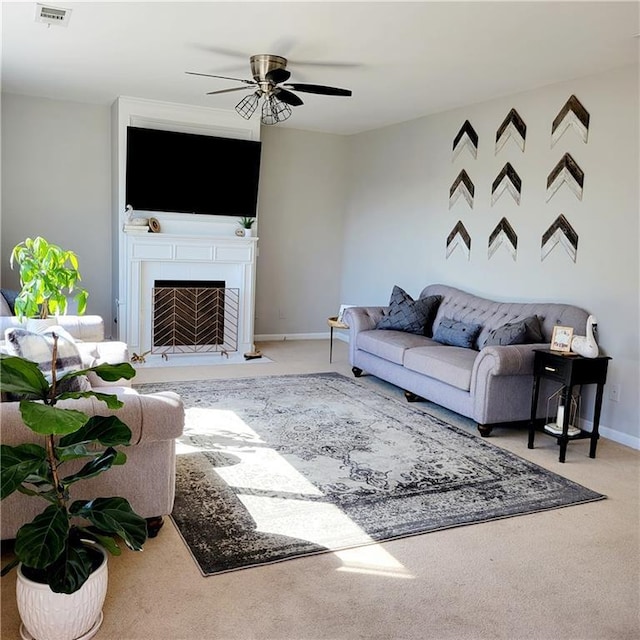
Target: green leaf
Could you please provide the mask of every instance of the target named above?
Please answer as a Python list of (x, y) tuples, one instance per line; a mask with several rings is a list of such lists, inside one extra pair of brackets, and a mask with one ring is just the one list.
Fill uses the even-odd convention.
[(68, 447), (75, 444), (86, 444), (94, 442), (98, 442), (105, 446), (129, 445), (132, 433), (129, 427), (116, 416), (91, 416), (83, 426), (72, 434), (67, 435), (60, 439), (59, 446), (64, 447)]
[(17, 490), (24, 481), (31, 475), (46, 473), (46, 450), (41, 446), (34, 444), (25, 444), (14, 447), (0, 444), (0, 499), (3, 499)]
[(70, 508), (70, 512), (76, 516), (86, 518), (102, 532), (115, 534), (121, 537), (127, 546), (133, 550), (141, 550), (147, 536), (146, 520), (135, 513), (126, 499), (119, 497), (110, 498), (97, 498), (89, 502), (81, 501), (74, 502)]
[(64, 550), (69, 528), (69, 522), (66, 510), (61, 505), (50, 505), (30, 523), (23, 525), (17, 533), (15, 545), (15, 552), (17, 556), (26, 566), (42, 570), (56, 560)]
[[(115, 410), (121, 408), (124, 404), (115, 394), (106, 394), (89, 390), (91, 391), (81, 391), (65, 392), (57, 396), (57, 400), (74, 399), (87, 398), (92, 397), (105, 403), (109, 409)], [(72, 377), (76, 377), (82, 374), (82, 372), (76, 372), (72, 375), (68, 374), (62, 377), (60, 380), (65, 380)]]
[(14, 356), (9, 356), (5, 354), (0, 354), (0, 389), (4, 392), (13, 393), (21, 395), (29, 395), (45, 399), (49, 390), (49, 385), (44, 376), (36, 364), (30, 361)]
[(94, 540), (100, 544), (110, 553), (115, 556), (121, 556), (122, 551), (113, 537), (101, 534), (96, 531), (94, 526), (90, 528), (82, 527), (77, 527), (82, 534), (83, 539)]
[(135, 369), (128, 363), (111, 364), (107, 363), (103, 363), (85, 370), (93, 372), (103, 380), (112, 382), (120, 379), (124, 379), (128, 380), (133, 378), (136, 374)]
[(20, 401), (20, 410), (22, 418), (25, 424), (35, 432), (44, 435), (64, 435), (75, 432), (87, 422), (88, 416), (79, 411), (68, 409), (63, 409), (52, 406), (26, 400)]
[(62, 485), (66, 487), (80, 480), (90, 478), (98, 475), (109, 469), (113, 465), (118, 453), (114, 448), (109, 447), (96, 458), (90, 461), (86, 464), (76, 473), (66, 477), (61, 480)]
[(47, 579), (52, 592), (70, 594), (81, 588), (88, 578), (93, 568), (92, 558), (89, 549), (81, 541), (68, 537), (62, 553), (58, 557), (47, 569)]

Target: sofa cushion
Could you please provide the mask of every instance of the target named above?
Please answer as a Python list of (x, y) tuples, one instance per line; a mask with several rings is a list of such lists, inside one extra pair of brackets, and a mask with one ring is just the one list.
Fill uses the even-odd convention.
[(375, 329), (358, 332), (356, 344), (357, 348), (394, 363), (402, 365), (405, 351), (415, 347), (431, 345), (435, 344), (432, 340), (427, 337), (401, 331), (386, 330), (382, 331)]
[(481, 324), (475, 324), (458, 321), (445, 317), (441, 319), (434, 334), (434, 340), (442, 344), (460, 347), (474, 348), (476, 339), (482, 328)]
[(389, 309), (377, 324), (375, 329), (403, 331), (415, 334), (431, 337), (433, 321), (437, 312), (438, 306), (441, 300), (441, 296), (429, 296), (415, 300), (399, 286), (395, 285), (390, 298)]
[(523, 344), (532, 343), (541, 343), (545, 341), (543, 337), (539, 319), (536, 315), (515, 322), (510, 322), (489, 331), (480, 348), (487, 346)]
[[(52, 377), (52, 362), (54, 343), (54, 335), (58, 337), (56, 360), (56, 376), (58, 380), (66, 374), (83, 368), (83, 360), (72, 336), (60, 326), (53, 326), (48, 328), (42, 333), (35, 333), (22, 329), (15, 328), (6, 330), (5, 334), (7, 351), (9, 355), (18, 356), (36, 363), (47, 380), (51, 383)], [(58, 391), (88, 391), (90, 387), (86, 376), (78, 376), (60, 384)]]
[(413, 348), (406, 351), (404, 357), (404, 364), (405, 368), (436, 379), (465, 391), (469, 391), (474, 361), (479, 353), (468, 348), (438, 345)]

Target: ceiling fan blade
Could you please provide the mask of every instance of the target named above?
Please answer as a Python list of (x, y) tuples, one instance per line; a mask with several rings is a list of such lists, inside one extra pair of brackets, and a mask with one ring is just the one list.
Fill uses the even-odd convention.
[(203, 73), (186, 71), (185, 73), (191, 75), (201, 76), (215, 78), (230, 80), (240, 82), (251, 85), (257, 84), (252, 80), (248, 80), (231, 77)]
[(288, 84), (284, 85), (287, 89), (291, 89), (297, 91), (323, 95), (340, 96), (348, 97), (352, 95), (352, 91), (350, 90), (314, 84), (300, 84), (297, 83), (293, 84)]
[(278, 87), (274, 92), (277, 96), (278, 99), (287, 104), (293, 106), (300, 106), (305, 103), (298, 96), (291, 92), (284, 89)]
[(269, 81), (275, 84), (286, 82), (291, 76), (290, 72), (285, 69), (281, 68), (275, 68), (268, 72), (265, 77)]
[(230, 92), (241, 91), (245, 91), (249, 88), (243, 86), (242, 87), (238, 87), (221, 90), (214, 91), (208, 92), (204, 95), (210, 95), (221, 94)]

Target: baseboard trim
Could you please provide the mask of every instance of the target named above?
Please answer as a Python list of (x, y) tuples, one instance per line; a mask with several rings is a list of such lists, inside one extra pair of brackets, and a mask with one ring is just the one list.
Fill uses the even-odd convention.
[[(599, 435), (607, 439), (640, 451), (640, 437), (638, 437), (624, 433), (606, 426), (600, 425), (599, 428)], [(590, 420), (580, 419), (580, 427), (588, 431), (592, 431), (593, 424)]]
[(260, 334), (254, 336), (254, 340), (258, 342), (263, 341), (275, 341), (298, 340), (312, 340), (327, 339), (331, 336), (327, 333), (318, 332), (320, 333), (303, 333), (281, 334)]

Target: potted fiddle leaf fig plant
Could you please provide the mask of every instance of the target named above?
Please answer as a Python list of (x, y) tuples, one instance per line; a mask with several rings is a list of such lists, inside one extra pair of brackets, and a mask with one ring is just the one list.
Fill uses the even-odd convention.
[(65, 315), (68, 305), (67, 295), (73, 294), (77, 304), (77, 314), (82, 315), (86, 309), (88, 292), (76, 285), (82, 279), (78, 270), (78, 259), (73, 251), (65, 250), (39, 236), (34, 239), (28, 238), (14, 247), (10, 257), (11, 269), (16, 263), (19, 267), (21, 291), (15, 300), (15, 314), (21, 320), (25, 318), (35, 318), (46, 319), (51, 315)]
[(90, 637), (100, 627), (107, 580), (105, 549), (116, 556), (121, 554), (118, 538), (131, 550), (141, 550), (147, 536), (146, 520), (134, 512), (128, 501), (121, 497), (100, 497), (71, 500), (70, 495), (75, 484), (97, 476), (114, 466), (126, 463), (126, 455), (115, 447), (130, 444), (131, 430), (115, 415), (89, 417), (70, 402), (61, 407), (58, 402), (93, 397), (114, 411), (124, 405), (115, 395), (90, 391), (72, 391), (71, 380), (92, 371), (105, 382), (132, 378), (136, 372), (130, 364), (102, 364), (56, 377), (58, 335), (52, 333), (52, 370), (46, 376), (35, 363), (20, 357), (0, 354), (0, 389), (20, 398), (19, 410), (26, 428), (43, 437), (42, 446), (26, 436), (24, 443), (16, 446), (0, 445), (0, 470), (1, 500), (17, 491), (43, 501), (45, 507), (41, 513), (18, 530), (14, 546), (15, 558), (2, 569), (2, 576), (18, 565), (17, 599), (24, 630), (34, 638), (54, 638), (61, 640)]

